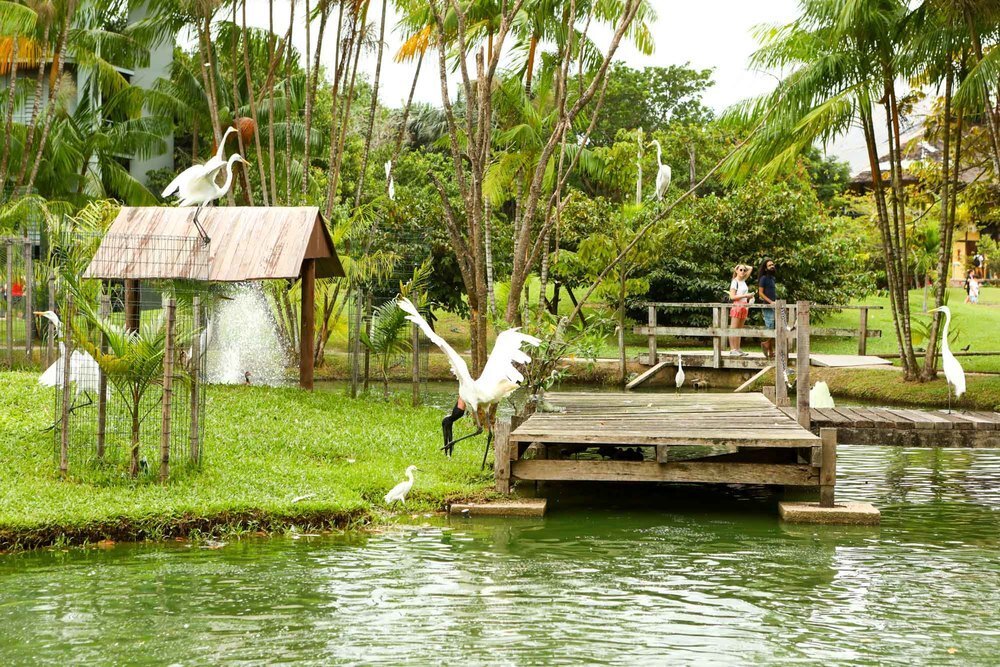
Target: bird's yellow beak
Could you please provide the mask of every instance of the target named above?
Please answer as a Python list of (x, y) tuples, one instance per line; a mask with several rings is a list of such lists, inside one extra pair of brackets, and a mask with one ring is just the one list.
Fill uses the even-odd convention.
[(33, 314), (37, 316), (43, 316), (44, 314), (44, 312), (38, 311), (33, 311)]

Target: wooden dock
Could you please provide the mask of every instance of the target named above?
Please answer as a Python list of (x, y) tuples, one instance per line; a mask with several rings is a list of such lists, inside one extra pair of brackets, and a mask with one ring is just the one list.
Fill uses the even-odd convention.
[[(976, 411), (921, 410), (894, 408), (839, 407), (827, 409), (810, 408), (810, 421), (814, 431), (824, 428), (837, 428), (839, 444), (849, 444), (942, 447), (1000, 447), (1000, 413)], [(791, 407), (777, 408), (791, 418), (795, 418), (797, 408)]]
[[(818, 437), (760, 394), (547, 393), (546, 401), (562, 412), (535, 413), (511, 431), (505, 422), (497, 428), (495, 472), (498, 490), (508, 492), (515, 481), (680, 482), (821, 487), (822, 500), (832, 505), (835, 480), (836, 429), (823, 429)], [(626, 449), (633, 459), (642, 451), (642, 460), (623, 460)]]

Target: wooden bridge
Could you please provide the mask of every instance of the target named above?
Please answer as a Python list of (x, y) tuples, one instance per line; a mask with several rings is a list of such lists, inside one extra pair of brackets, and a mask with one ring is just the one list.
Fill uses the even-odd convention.
[(836, 470), (836, 429), (824, 429), (816, 436), (760, 394), (547, 393), (546, 400), (559, 411), (534, 414), (511, 430), (510, 422), (498, 424), (495, 455), (495, 474), (498, 491), (509, 492), (514, 481), (678, 482), (777, 485), (821, 488), (821, 504), (833, 505)]

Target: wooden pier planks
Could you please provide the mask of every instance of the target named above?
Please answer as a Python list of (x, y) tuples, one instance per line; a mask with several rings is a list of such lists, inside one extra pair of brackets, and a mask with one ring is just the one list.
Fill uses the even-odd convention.
[[(931, 411), (897, 408), (868, 408), (840, 407), (835, 409), (811, 409), (811, 417), (814, 427), (915, 429), (940, 431), (959, 430), (1000, 430), (1000, 413), (954, 411), (950, 414), (943, 410)], [(790, 415), (794, 413), (794, 409), (784, 407), (783, 411)]]
[(803, 428), (759, 394), (601, 394), (555, 393), (546, 396), (548, 402), (565, 409), (559, 413), (536, 413), (511, 433), (511, 441), (522, 443), (653, 446), (658, 445), (725, 445), (743, 448), (766, 447), (811, 447), (819, 444), (819, 438)]

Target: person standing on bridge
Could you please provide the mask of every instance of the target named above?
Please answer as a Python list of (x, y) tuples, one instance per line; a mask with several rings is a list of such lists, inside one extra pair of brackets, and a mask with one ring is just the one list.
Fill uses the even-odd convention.
[[(773, 306), (776, 300), (776, 266), (773, 260), (765, 258), (760, 265), (758, 283), (758, 295), (762, 301), (773, 307), (761, 309), (766, 330), (775, 330), (776, 313)], [(770, 338), (764, 338), (761, 344), (764, 353), (767, 359), (773, 359), (775, 340)]]
[[(739, 263), (734, 269), (729, 294), (733, 304), (730, 310), (731, 328), (736, 329), (743, 328), (749, 312), (748, 305), (754, 296), (749, 292), (746, 280), (751, 276), (752, 267)], [(730, 336), (731, 356), (743, 356), (747, 354), (741, 350), (742, 336)]]

